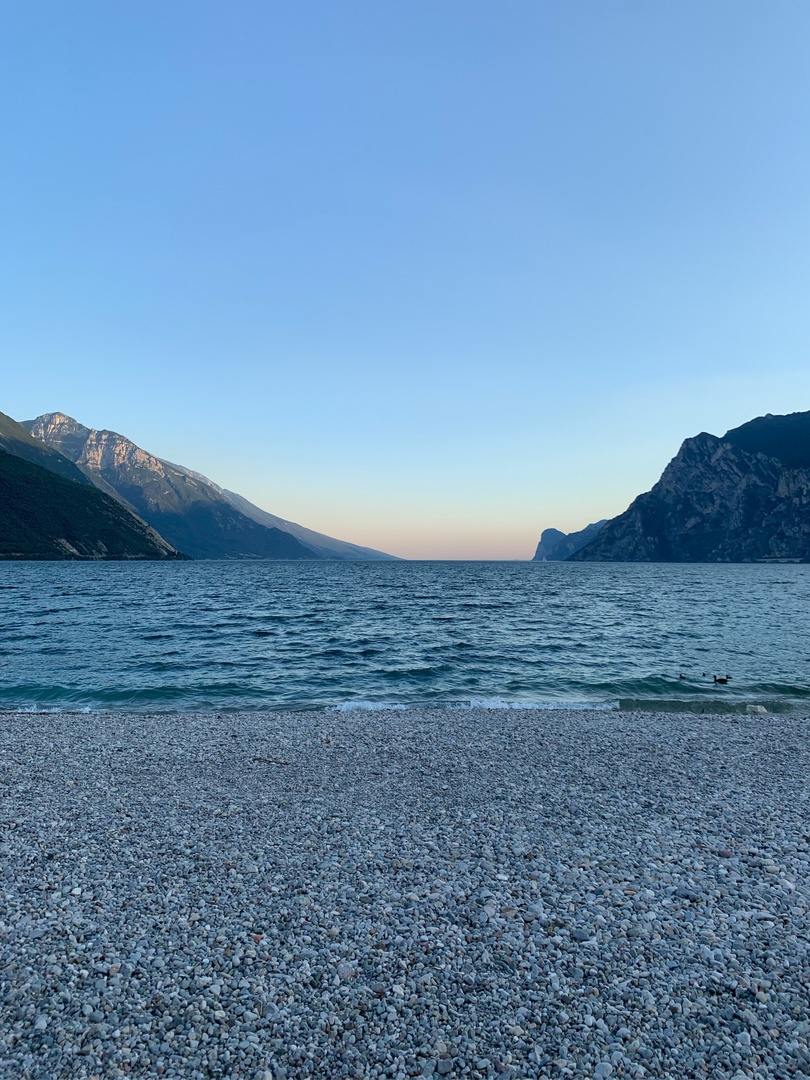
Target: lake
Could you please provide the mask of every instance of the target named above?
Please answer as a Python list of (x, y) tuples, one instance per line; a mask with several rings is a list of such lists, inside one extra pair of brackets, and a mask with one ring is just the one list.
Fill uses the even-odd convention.
[[(502, 562), (244, 562), (181, 563), (0, 563), (0, 709), (218, 710), (399, 705), (581, 705), (635, 709), (739, 711), (748, 703), (763, 703), (769, 711), (810, 712), (810, 565), (616, 564)], [(731, 677), (725, 686), (712, 681), (714, 676)]]

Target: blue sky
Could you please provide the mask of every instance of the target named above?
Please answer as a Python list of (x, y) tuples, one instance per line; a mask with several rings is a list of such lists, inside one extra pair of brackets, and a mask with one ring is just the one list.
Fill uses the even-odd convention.
[(412, 557), (529, 558), (544, 526), (572, 529), (620, 511), (655, 480), (684, 437), (705, 429), (719, 434), (757, 414), (810, 408), (808, 301), (810, 294), (810, 7), (804, 2), (725, 0), (408, 1), (58, 2), (5, 4), (0, 19), (2, 307), (0, 311), (1, 410), (19, 418), (61, 409), (90, 425), (120, 430), (151, 451), (198, 469), (271, 510), (328, 533)]

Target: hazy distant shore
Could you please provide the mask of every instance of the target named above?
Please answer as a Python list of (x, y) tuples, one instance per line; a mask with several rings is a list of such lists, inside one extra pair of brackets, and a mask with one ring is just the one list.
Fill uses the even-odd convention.
[(0, 823), (2, 850), (0, 1072), (10, 1077), (500, 1076), (786, 1077), (807, 1072), (810, 884), (807, 828), (810, 722), (800, 718), (705, 716), (610, 712), (412, 709), (407, 711), (197, 715), (0, 714)]

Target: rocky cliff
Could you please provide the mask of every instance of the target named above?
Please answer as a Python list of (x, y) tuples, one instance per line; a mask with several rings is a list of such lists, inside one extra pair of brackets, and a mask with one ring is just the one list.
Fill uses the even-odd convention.
[(88, 428), (62, 413), (51, 413), (23, 423), (27, 430), (36, 438), (71, 460), (96, 487), (120, 500), (174, 545), (193, 558), (225, 558), (318, 559), (320, 555), (289, 534), (257, 523), (235, 509), (209, 485), (148, 453), (125, 437), (115, 432)]
[(782, 416), (762, 416), (719, 437), (704, 432), (685, 441), (652, 490), (639, 496), (624, 513), (608, 522), (591, 542), (570, 557), (572, 561), (678, 561), (689, 562), (810, 561), (810, 411)]
[(581, 530), (567, 534), (559, 530), (552, 528), (543, 531), (532, 561), (562, 561), (588, 544), (605, 523), (607, 519), (603, 519), (597, 522), (590, 524)]

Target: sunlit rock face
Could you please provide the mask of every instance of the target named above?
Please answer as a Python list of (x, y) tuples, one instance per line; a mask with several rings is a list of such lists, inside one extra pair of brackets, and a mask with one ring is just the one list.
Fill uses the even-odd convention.
[(592, 541), (570, 557), (572, 561), (677, 561), (690, 562), (810, 561), (810, 411), (782, 416), (763, 416), (717, 437), (704, 432), (685, 441), (652, 490), (637, 497), (624, 513), (608, 522)]

